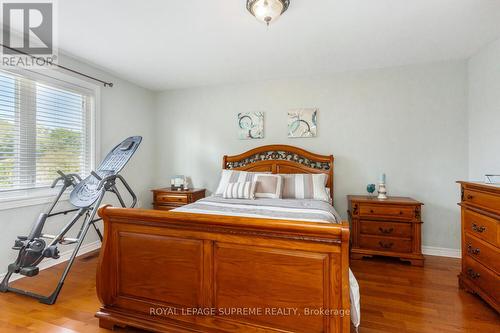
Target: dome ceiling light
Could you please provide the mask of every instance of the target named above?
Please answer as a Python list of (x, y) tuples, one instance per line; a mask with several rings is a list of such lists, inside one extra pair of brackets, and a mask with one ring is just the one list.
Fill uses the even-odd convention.
[(265, 22), (269, 27), (269, 24), (277, 19), (288, 9), (291, 0), (247, 0), (247, 7), (248, 11), (260, 21)]

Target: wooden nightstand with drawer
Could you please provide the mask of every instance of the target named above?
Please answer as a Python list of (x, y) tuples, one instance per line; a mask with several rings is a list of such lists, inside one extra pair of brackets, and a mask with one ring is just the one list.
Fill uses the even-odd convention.
[(349, 208), (348, 213), (351, 226), (351, 259), (359, 259), (376, 255), (397, 257), (404, 261), (409, 261), (412, 265), (423, 266), (424, 258), (421, 252), (421, 208), (423, 204), (413, 199), (404, 197), (390, 197), (385, 200), (380, 200), (375, 197), (354, 195), (348, 195)]
[(459, 182), (461, 186), (461, 205), (462, 247), (462, 269), (459, 275), (459, 284), (464, 289), (480, 296), (495, 309), (500, 313), (500, 186), (469, 182)]
[(179, 191), (168, 188), (161, 188), (152, 190), (153, 194), (153, 203), (154, 209), (161, 210), (169, 210), (186, 205), (194, 202), (205, 197), (205, 189), (191, 189)]

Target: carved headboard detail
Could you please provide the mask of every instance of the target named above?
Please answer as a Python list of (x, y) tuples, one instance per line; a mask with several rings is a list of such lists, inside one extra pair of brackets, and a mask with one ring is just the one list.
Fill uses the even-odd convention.
[(333, 188), (333, 183), (334, 157), (331, 155), (321, 155), (313, 153), (297, 147), (286, 145), (268, 145), (266, 146), (261, 146), (238, 155), (223, 157), (223, 169), (230, 169), (261, 172), (268, 171), (275, 173), (285, 173), (289, 174), (298, 173), (323, 173), (328, 175), (327, 185), (330, 189), (330, 194), (332, 198), (334, 193)]

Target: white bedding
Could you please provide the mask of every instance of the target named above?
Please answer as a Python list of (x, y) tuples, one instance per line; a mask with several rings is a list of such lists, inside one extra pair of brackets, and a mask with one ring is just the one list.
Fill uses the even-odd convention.
[[(254, 200), (234, 199), (225, 199), (218, 197), (210, 197), (198, 201), (194, 203), (180, 207), (172, 210), (178, 212), (182, 212), (204, 214), (212, 214), (233, 216), (256, 217), (275, 219), (288, 219), (313, 222), (336, 223), (341, 223), (340, 216), (331, 205), (323, 201), (306, 199), (258, 199)], [(356, 329), (360, 323), (360, 296), (358, 283), (351, 270), (349, 270), (350, 293), (351, 305), (351, 320)]]
[(261, 198), (253, 200), (245, 199), (228, 199), (213, 196), (199, 200), (194, 203), (176, 209), (173, 211), (182, 212), (187, 212), (205, 214), (213, 214), (231, 216), (258, 217), (272, 219), (282, 219), (326, 223), (341, 223), (341, 219), (339, 215), (329, 203), (324, 201), (308, 199), (283, 199)]

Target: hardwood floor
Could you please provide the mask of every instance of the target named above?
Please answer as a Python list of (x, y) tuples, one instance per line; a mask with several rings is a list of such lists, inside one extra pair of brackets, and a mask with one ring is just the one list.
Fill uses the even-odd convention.
[(361, 303), (361, 333), (388, 332), (412, 333), (421, 332), (459, 332), (476, 333), (500, 332), (500, 317), (495, 311), (479, 298), (464, 291), (458, 289), (457, 275), (460, 270), (460, 259), (426, 256), (424, 267), (417, 267), (402, 263), (398, 260), (375, 258), (351, 261), (351, 268), (360, 285)]
[[(460, 269), (460, 261), (455, 259), (427, 256), (424, 267), (416, 267), (389, 259), (369, 259), (352, 261), (351, 267), (360, 284), (362, 309), (360, 333), (387, 332), (410, 333), (435, 332), (479, 332), (483, 333), (500, 332), (500, 316), (479, 298), (458, 289), (456, 276)], [(98, 327), (98, 322), (94, 315), (99, 306), (95, 291), (95, 269), (97, 261), (97, 253), (92, 253), (81, 257), (77, 260), (56, 304), (52, 306), (43, 305), (32, 299), (10, 293), (0, 295), (0, 332), (110, 332)], [(39, 276), (29, 279), (22, 279), (14, 282), (14, 286), (46, 293), (54, 286), (61, 271), (61, 265), (41, 272)], [(122, 329), (118, 332), (139, 332), (136, 330), (126, 330)]]

